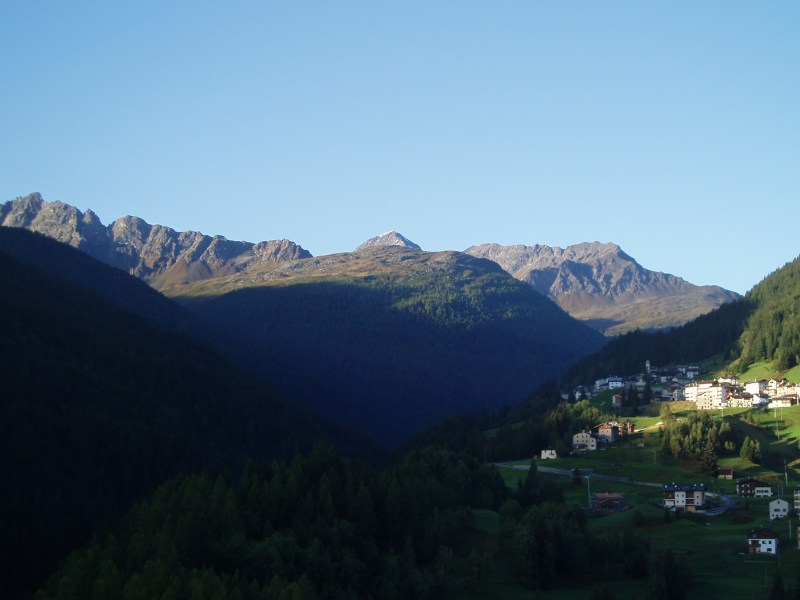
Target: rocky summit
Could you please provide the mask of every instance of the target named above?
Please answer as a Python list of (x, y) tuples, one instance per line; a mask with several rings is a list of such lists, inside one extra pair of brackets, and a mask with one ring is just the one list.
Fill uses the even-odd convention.
[(412, 249), (421, 250), (420, 246), (393, 230), (378, 236), (371, 238), (358, 246), (355, 250), (356, 252), (372, 248), (390, 246), (398, 246)]
[(680, 325), (737, 298), (737, 294), (717, 286), (700, 286), (694, 285), (677, 276), (645, 269), (616, 244), (593, 242), (565, 247), (484, 244), (467, 248), (465, 253), (495, 261), (516, 278), (529, 284), (538, 291), (554, 300), (562, 309), (607, 335), (615, 335), (636, 329), (662, 329)]
[(120, 268), (146, 281), (158, 289), (242, 271), (256, 264), (274, 263), (312, 257), (309, 252), (290, 240), (276, 240), (254, 243), (229, 240), (221, 236), (210, 236), (191, 231), (182, 232), (160, 225), (152, 225), (137, 217), (126, 216), (105, 227), (90, 209), (84, 213), (72, 206), (59, 202), (46, 202), (38, 192), (0, 205), (0, 225), (23, 228), (37, 232), (77, 248), (99, 260)]

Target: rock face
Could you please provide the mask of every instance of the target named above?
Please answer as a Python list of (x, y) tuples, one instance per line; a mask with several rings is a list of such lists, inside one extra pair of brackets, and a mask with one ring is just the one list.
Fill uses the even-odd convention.
[(90, 209), (83, 213), (74, 207), (60, 202), (45, 202), (38, 192), (0, 205), (0, 225), (23, 228), (37, 232), (73, 246), (102, 261), (123, 269), (160, 289), (167, 286), (225, 275), (245, 270), (254, 265), (268, 263), (276, 263), (311, 257), (310, 253), (289, 240), (277, 240), (254, 243), (227, 240), (221, 236), (210, 236), (197, 232), (178, 232), (168, 227), (149, 224), (137, 217), (128, 216), (117, 220), (106, 227)]
[(737, 294), (717, 286), (696, 286), (677, 276), (645, 269), (615, 244), (594, 242), (561, 248), (542, 245), (526, 246), (503, 246), (496, 244), (484, 244), (468, 248), (465, 253), (495, 261), (516, 278), (530, 284), (533, 288), (552, 299), (565, 311), (608, 335), (614, 335), (635, 329), (661, 329), (680, 325), (737, 298)]
[(396, 231), (392, 230), (379, 236), (374, 237), (359, 245), (355, 250), (356, 252), (372, 248), (390, 246), (399, 246), (412, 249), (421, 250), (420, 246), (405, 237)]

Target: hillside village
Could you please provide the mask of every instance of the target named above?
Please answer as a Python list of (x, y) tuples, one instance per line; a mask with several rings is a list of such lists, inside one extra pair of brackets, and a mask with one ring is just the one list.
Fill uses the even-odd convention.
[[(679, 365), (670, 368), (656, 367), (646, 361), (643, 373), (623, 377), (614, 375), (596, 380), (593, 385), (579, 386), (571, 391), (574, 399), (587, 398), (608, 390), (621, 390), (613, 397), (612, 408), (622, 408), (624, 390), (636, 390), (645, 401), (654, 402), (685, 401), (693, 402), (699, 410), (718, 410), (728, 408), (749, 408), (753, 407), (782, 408), (797, 404), (800, 386), (783, 379), (761, 379), (743, 383), (734, 375), (708, 381), (696, 379), (700, 376), (700, 367), (696, 365)], [(569, 393), (565, 393), (564, 399), (569, 399)]]
[[(734, 375), (708, 380), (698, 380), (701, 370), (698, 365), (679, 365), (669, 368), (655, 367), (646, 360), (644, 372), (635, 375), (603, 377), (590, 385), (579, 386), (561, 395), (563, 400), (587, 400), (599, 394), (616, 391), (611, 398), (610, 413), (634, 416), (623, 409), (631, 395), (644, 403), (691, 402), (700, 410), (723, 410), (727, 408), (756, 408), (769, 409), (786, 408), (798, 404), (800, 386), (783, 379), (761, 379), (743, 383)], [(709, 516), (717, 516), (752, 499), (763, 499), (763, 517), (765, 521), (788, 520), (800, 514), (800, 485), (786, 486), (771, 478), (767, 481), (741, 474), (735, 484), (735, 492), (726, 499), (718, 493), (712, 493), (707, 483), (661, 482), (660, 498), (653, 494), (653, 503), (670, 512), (693, 513)], [(645, 443), (633, 443), (633, 434), (640, 432), (631, 420), (622, 418), (598, 423), (590, 429), (572, 434), (571, 456), (583, 456), (614, 447), (645, 448)], [(782, 551), (779, 532), (763, 525), (747, 530), (741, 553), (776, 555)], [(622, 493), (605, 490), (589, 495), (588, 513), (596, 516), (631, 509)], [(715, 480), (734, 480), (736, 475), (732, 466), (718, 466), (710, 474)], [(790, 522), (790, 536), (783, 542), (800, 549), (800, 526), (793, 536)], [(541, 450), (540, 461), (557, 458), (555, 449)], [(654, 487), (659, 483), (643, 483)], [(589, 469), (587, 478), (594, 477)], [(786, 499), (780, 497), (785, 491)]]

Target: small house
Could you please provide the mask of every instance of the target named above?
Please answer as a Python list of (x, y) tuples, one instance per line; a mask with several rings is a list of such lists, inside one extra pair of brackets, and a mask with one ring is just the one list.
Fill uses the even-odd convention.
[(572, 444), (573, 450), (580, 452), (583, 451), (593, 451), (597, 449), (597, 440), (589, 432), (583, 431), (573, 435), (573, 440)]
[(717, 477), (720, 479), (732, 480), (734, 475), (734, 467), (718, 467), (717, 472)]
[(765, 482), (752, 478), (746, 478), (738, 481), (736, 487), (737, 496), (752, 497), (772, 497), (772, 490), (771, 486)]
[(787, 517), (789, 512), (789, 503), (785, 500), (781, 499), (777, 499), (769, 502), (769, 514), (770, 520)]
[(800, 485), (798, 485), (794, 488), (793, 492), (794, 506), (795, 511), (800, 512)]
[(598, 511), (615, 512), (623, 511), (628, 508), (625, 502), (623, 494), (618, 492), (603, 491), (592, 494), (591, 499), (591, 508)]
[(619, 427), (617, 423), (613, 422), (607, 422), (599, 425), (598, 428), (598, 440), (605, 443), (613, 443), (619, 438)]
[(557, 458), (557, 454), (556, 450), (552, 449), (545, 449), (541, 451), (541, 458), (542, 460), (549, 459), (555, 459)]
[(747, 533), (747, 549), (748, 553), (757, 554), (772, 554), (774, 555), (778, 553), (779, 539), (778, 533), (772, 530), (764, 528), (758, 528)]

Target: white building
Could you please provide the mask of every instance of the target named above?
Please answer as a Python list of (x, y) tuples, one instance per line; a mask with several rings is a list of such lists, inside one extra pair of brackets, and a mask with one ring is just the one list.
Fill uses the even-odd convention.
[(767, 381), (764, 379), (760, 379), (760, 380), (749, 382), (745, 384), (744, 388), (747, 393), (754, 395), (760, 395), (767, 392)]
[(769, 516), (770, 520), (787, 517), (789, 510), (789, 503), (785, 500), (781, 499), (777, 499), (769, 502)]
[(799, 485), (794, 488), (794, 507), (795, 511), (800, 512), (800, 485)]
[(541, 458), (542, 460), (549, 459), (555, 459), (557, 458), (557, 454), (556, 450), (552, 449), (545, 449), (541, 451)]
[(698, 382), (684, 387), (684, 399), (696, 403), (698, 409), (718, 409), (726, 406), (728, 391), (727, 387), (716, 382)]
[(608, 377), (608, 389), (622, 389), (625, 385), (624, 379), (621, 377)]
[(664, 507), (670, 509), (693, 511), (705, 503), (705, 494), (706, 488), (705, 484), (684, 484), (672, 483), (672, 484), (662, 484), (663, 504)]
[(586, 450), (593, 451), (597, 449), (597, 440), (589, 432), (583, 431), (584, 432), (577, 433), (573, 435), (573, 441), (572, 445), (574, 450)]
[(762, 554), (772, 554), (774, 555), (778, 553), (779, 537), (775, 531), (763, 528), (758, 528), (747, 533), (747, 545), (749, 553)]
[(727, 407), (734, 408), (749, 408), (753, 406), (754, 396), (751, 394), (746, 392), (739, 395), (729, 396), (727, 400)]

